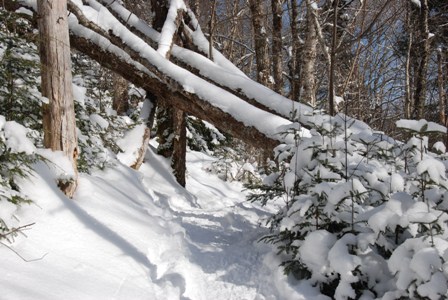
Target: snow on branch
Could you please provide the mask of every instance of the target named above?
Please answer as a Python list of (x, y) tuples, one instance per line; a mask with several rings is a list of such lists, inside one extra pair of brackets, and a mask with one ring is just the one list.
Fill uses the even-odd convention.
[(412, 3), (420, 8), (421, 7), (421, 3), (420, 0), (411, 0)]
[(162, 29), (159, 39), (159, 46), (157, 50), (162, 56), (167, 57), (173, 45), (174, 41), (174, 36), (178, 29), (181, 22), (182, 16), (182, 12), (186, 10), (186, 4), (181, 0), (171, 0), (170, 5), (167, 16)]
[[(202, 78), (229, 91), (233, 94), (255, 106), (284, 118), (290, 118), (292, 114), (302, 115), (301, 122), (306, 121), (307, 117), (312, 111), (311, 107), (295, 102), (273, 91), (259, 83), (254, 81), (249, 78), (231, 62), (221, 54), (218, 50), (214, 49), (214, 62), (199, 53), (174, 44), (171, 51), (171, 60), (187, 66), (189, 71)], [(112, 0), (98, 0), (110, 9), (113, 14), (124, 24), (129, 25), (130, 30), (144, 39), (149, 43), (156, 43), (160, 38), (160, 34), (143, 21), (134, 15), (129, 18), (130, 12), (116, 1)], [(195, 16), (192, 11), (188, 9), (187, 13), (189, 20), (187, 20), (189, 26), (183, 26), (183, 33), (191, 36), (191, 40), (198, 50), (202, 53), (208, 53), (209, 46), (209, 42), (202, 31)]]
[[(259, 109), (246, 102), (229, 92), (203, 79), (180, 67), (163, 57), (141, 38), (132, 32), (115, 18), (105, 7), (95, 1), (94, 7), (77, 5), (80, 10), (72, 12), (75, 14), (82, 12), (84, 16), (79, 16), (78, 21), (84, 26), (96, 32), (107, 39), (116, 46), (122, 49), (135, 60), (144, 66), (150, 71), (166, 82), (172, 89), (181, 93), (190, 95), (195, 94), (201, 99), (203, 99), (224, 112), (228, 113), (239, 122), (241, 122), (246, 126), (252, 126), (268, 137), (280, 141), (284, 141), (284, 137), (280, 137), (279, 126), (290, 124), (290, 121)], [(265, 92), (273, 93), (266, 88)], [(96, 26), (91, 26), (93, 21)]]

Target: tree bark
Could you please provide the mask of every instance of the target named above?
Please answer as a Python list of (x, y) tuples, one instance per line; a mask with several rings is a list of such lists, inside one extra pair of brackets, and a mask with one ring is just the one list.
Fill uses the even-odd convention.
[(291, 23), (292, 46), (291, 60), (290, 64), (291, 90), (290, 98), (295, 101), (299, 101), (301, 94), (300, 88), (301, 84), (301, 40), (299, 34), (299, 8), (296, 0), (290, 0), (291, 12), (291, 18), (290, 25)]
[(307, 6), (306, 23), (307, 34), (306, 34), (303, 52), (303, 61), (302, 63), (303, 67), (302, 71), (303, 101), (311, 106), (311, 107), (316, 108), (316, 82), (315, 69), (317, 54), (317, 45), (318, 39), (315, 26), (314, 25), (312, 11), (315, 9), (311, 6), (314, 1), (307, 1), (306, 6)]
[(209, 21), (209, 59), (212, 61), (214, 61), (213, 53), (214, 37), (215, 26), (216, 12), (216, 0), (213, 0), (212, 3), (210, 20)]
[[(171, 165), (173, 168), (175, 177), (178, 183), (185, 188), (186, 181), (185, 177), (186, 171), (186, 149), (187, 145), (186, 138), (186, 116), (185, 112), (177, 107), (170, 107), (162, 104), (160, 113), (163, 117), (159, 119), (159, 128), (158, 133), (161, 138), (160, 142), (159, 153), (161, 153), (166, 157), (171, 156)], [(172, 26), (172, 24), (166, 24), (167, 20), (167, 14), (170, 8), (170, 1), (152, 0), (152, 4), (166, 7), (164, 8), (158, 8), (153, 6), (155, 16), (153, 25), (156, 30), (163, 31), (163, 28)], [(214, 12), (213, 10), (210, 21), (210, 38), (209, 57), (213, 62), (213, 34)], [(178, 29), (181, 22), (181, 16), (179, 11), (176, 23), (176, 30), (172, 39), (173, 43), (178, 42), (181, 40), (178, 36)], [(167, 60), (171, 55), (171, 50), (165, 53)], [(215, 5), (217, 0), (214, 0)]]
[(48, 98), (49, 103), (43, 105), (43, 114), (44, 146), (55, 151), (62, 151), (72, 163), (74, 174), (73, 179), (63, 182), (59, 182), (59, 186), (64, 193), (69, 197), (73, 197), (75, 191), (77, 186), (77, 165), (78, 149), (72, 85), (71, 63), (68, 24), (67, 2), (63, 0), (47, 0), (43, 1), (37, 1), (39, 34), (40, 38), (40, 51), (42, 86), (42, 95)]
[(439, 104), (439, 121), (442, 125), (446, 126), (447, 124), (446, 113), (445, 114), (446, 106), (446, 96), (444, 86), (443, 64), (445, 61), (443, 50), (444, 49), (438, 49), (437, 53), (438, 71), (438, 82)]
[(187, 145), (186, 140), (186, 114), (182, 110), (175, 108), (173, 114), (174, 140), (173, 142), (174, 146), (171, 164), (173, 168), (176, 180), (181, 186), (185, 187), (186, 183), (186, 177), (185, 179), (186, 171), (186, 149)]
[[(74, 8), (70, 8), (71, 12), (78, 17), (78, 21), (85, 30), (91, 30), (92, 35), (102, 36), (103, 40), (92, 39), (78, 34), (76, 30), (70, 32), (71, 46), (77, 50), (89, 56), (105, 67), (119, 74), (130, 82), (152, 93), (160, 102), (164, 102), (167, 106), (177, 107), (188, 113), (213, 124), (220, 130), (246, 142), (255, 147), (265, 149), (272, 149), (285, 140), (281, 135), (273, 135), (273, 133), (262, 128), (258, 128), (256, 124), (245, 124), (234, 116), (195, 94), (184, 90), (179, 82), (160, 71), (149, 61), (143, 59), (131, 48), (117, 38), (85, 21)], [(33, 12), (33, 7), (8, 0), (4, 0), (0, 5), (14, 12), (22, 6)], [(262, 115), (268, 118), (283, 114), (271, 111), (262, 104), (259, 109), (270, 112)], [(117, 54), (118, 47), (126, 53), (128, 57)], [(110, 41), (109, 46), (103, 48), (102, 44), (106, 38)], [(259, 86), (262, 91), (266, 88)], [(255, 106), (260, 104), (254, 103), (250, 103)], [(237, 95), (237, 90), (232, 92)], [(238, 107), (233, 108), (238, 111)]]
[(264, 1), (256, 0), (249, 0), (249, 4), (252, 16), (252, 24), (253, 28), (256, 57), (257, 81), (262, 84), (268, 87), (272, 87), (272, 83), (270, 77), (270, 64), (269, 55), (268, 38), (266, 25), (264, 15)]
[(272, 23), (273, 23), (272, 36), (272, 49), (273, 57), (272, 61), (273, 67), (273, 74), (274, 84), (273, 88), (277, 93), (282, 94), (283, 84), (283, 69), (282, 40), (282, 23), (283, 9), (282, 7), (284, 0), (272, 0), (271, 2), (273, 18)]
[[(172, 108), (168, 107), (162, 99), (157, 99), (158, 106), (157, 111), (156, 117), (158, 126), (157, 127), (157, 133), (156, 133), (159, 144), (157, 152), (165, 157), (171, 157), (173, 150), (172, 140), (173, 130), (173, 112)], [(153, 17), (152, 22), (152, 26), (156, 31), (161, 32), (163, 28), (168, 12), (169, 7), (169, 3), (166, 1), (159, 2), (159, 0), (151, 0), (151, 8)]]
[(112, 108), (116, 111), (118, 115), (125, 115), (129, 109), (128, 84), (127, 80), (115, 73), (112, 74), (113, 84), (113, 99)]
[(418, 49), (415, 53), (417, 61), (416, 70), (415, 82), (414, 103), (413, 118), (418, 120), (424, 117), (424, 108), (426, 100), (427, 88), (427, 79), (429, 55), (430, 55), (429, 42), (429, 38), (428, 15), (429, 14), (428, 1), (426, 0), (420, 0), (421, 5), (420, 10), (418, 14), (418, 21), (419, 25), (418, 32)]
[(329, 82), (329, 95), (328, 100), (329, 114), (332, 116), (336, 114), (335, 99), (335, 75), (336, 59), (337, 37), (338, 13), (338, 9), (339, 1), (335, 0), (333, 2), (334, 16), (333, 23), (332, 40), (331, 57), (330, 61)]
[(406, 14), (406, 29), (408, 32), (408, 39), (406, 55), (405, 68), (405, 88), (404, 111), (404, 119), (411, 119), (411, 108), (413, 107), (412, 102), (413, 96), (412, 98), (411, 77), (410, 69), (411, 65), (411, 58), (413, 43), (412, 45), (413, 37), (411, 22), (411, 11), (410, 5), (411, 5), (410, 1), (407, 5)]

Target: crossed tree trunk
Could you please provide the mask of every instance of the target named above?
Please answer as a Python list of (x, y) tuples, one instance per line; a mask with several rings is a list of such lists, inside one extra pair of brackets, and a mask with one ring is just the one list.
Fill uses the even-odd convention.
[[(68, 9), (71, 15), (69, 24), (71, 46), (95, 60), (103, 66), (117, 73), (130, 82), (148, 91), (166, 106), (172, 107), (181, 112), (190, 114), (213, 124), (219, 129), (260, 149), (271, 149), (291, 138), (281, 133), (292, 123), (288, 120), (294, 115), (302, 115), (301, 122), (306, 122), (306, 113), (312, 109), (296, 103), (251, 80), (214, 49), (214, 61), (208, 59), (209, 45), (192, 11), (185, 7), (173, 7), (183, 1), (171, 1), (168, 7), (167, 16), (159, 32), (115, 1), (111, 0), (83, 0), (83, 6), (76, 4), (69, 0)], [(0, 5), (11, 11), (24, 7), (34, 12), (32, 17), (35, 21), (37, 17), (32, 6), (21, 1), (3, 0)], [(103, 16), (91, 20), (83, 11), (87, 8), (102, 12)], [(179, 37), (182, 43), (175, 44)]]

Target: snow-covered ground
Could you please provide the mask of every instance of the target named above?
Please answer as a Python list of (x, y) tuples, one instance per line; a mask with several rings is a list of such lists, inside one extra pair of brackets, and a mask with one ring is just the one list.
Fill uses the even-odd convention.
[(268, 230), (262, 226), (263, 220), (270, 212), (268, 208), (247, 202), (241, 184), (224, 182), (206, 170), (213, 158), (201, 153), (193, 152), (188, 153), (188, 170), (187, 189), (180, 187), (171, 174), (168, 161), (149, 150), (145, 163), (138, 172), (118, 163), (113, 167), (90, 175), (82, 174), (79, 187), (74, 200), (67, 199), (59, 190), (54, 182), (52, 173), (44, 163), (37, 164), (35, 174), (22, 182), (23, 191), (34, 201), (33, 205), (22, 210), (18, 216), (22, 224), (36, 223), (10, 246), (29, 262), (25, 261), (5, 246), (0, 245), (0, 268), (2, 272), (0, 279), (0, 300), (41, 299), (208, 299), (324, 299), (304, 283), (300, 284), (284, 276), (278, 267), (279, 261), (270, 246), (256, 241)]

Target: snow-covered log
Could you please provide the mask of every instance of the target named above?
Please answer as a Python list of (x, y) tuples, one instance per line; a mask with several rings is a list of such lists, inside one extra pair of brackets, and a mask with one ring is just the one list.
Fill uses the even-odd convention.
[[(282, 116), (289, 115), (295, 105), (291, 101), (250, 80), (222, 56), (215, 55), (215, 62), (212, 62), (202, 55), (174, 45), (171, 54), (184, 63), (197, 69), (202, 78), (163, 57), (145, 40), (128, 28), (137, 28), (148, 37), (152, 36), (152, 41), (158, 41), (160, 35), (135, 16), (130, 14), (120, 22), (116, 16), (118, 13), (127, 14), (123, 7), (115, 7), (112, 1), (107, 7), (94, 0), (82, 1), (69, 1), (71, 41), (72, 47), (90, 56), (104, 66), (118, 73), (131, 82), (147, 90), (177, 108), (213, 124), (220, 129), (257, 147), (264, 148), (271, 148), (286, 139), (281, 133), (285, 127), (292, 123)], [(35, 1), (25, 0), (15, 2), (8, 0), (0, 4), (12, 11), (24, 6), (34, 11)], [(194, 32), (191, 25), (188, 33), (198, 47), (203, 47), (201, 39), (202, 33), (197, 26)], [(247, 102), (247, 98), (256, 99), (252, 102), (264, 102), (260, 109)], [(250, 96), (245, 99), (239, 98), (237, 93)], [(190, 23), (196, 22), (190, 15)], [(113, 7), (115, 15), (111, 13)], [(298, 103), (295, 107), (302, 107)], [(218, 84), (226, 88), (221, 88)]]
[[(264, 110), (285, 118), (291, 118), (291, 115), (299, 115), (303, 116), (302, 122), (306, 122), (306, 114), (311, 113), (312, 108), (289, 99), (275, 92), (263, 85), (249, 78), (218, 51), (214, 48), (214, 61), (208, 60), (209, 42), (203, 33), (193, 13), (188, 9), (181, 23), (181, 30), (183, 38), (183, 44), (187, 43), (189, 47), (181, 47), (177, 45), (173, 45), (171, 52), (171, 60), (178, 65), (186, 69), (205, 80), (215, 85), (220, 87), (253, 105)], [(155, 30), (134, 14), (125, 8), (116, 1), (112, 0), (98, 0), (107, 7), (114, 16), (131, 31), (147, 42), (148, 44), (157, 46), (160, 39), (160, 33)]]

